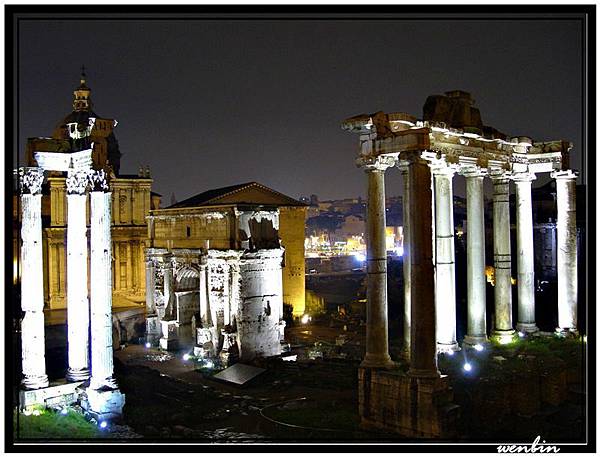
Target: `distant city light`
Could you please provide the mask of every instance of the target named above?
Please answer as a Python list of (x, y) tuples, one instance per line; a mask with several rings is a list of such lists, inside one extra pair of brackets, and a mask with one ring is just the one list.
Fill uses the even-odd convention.
[(146, 348), (150, 348), (151, 347), (151, 343), (150, 342), (146, 342), (145, 345)]
[(463, 366), (464, 371), (469, 372), (472, 370), (472, 367), (470, 363), (466, 362)]
[(108, 425), (106, 421), (101, 421), (99, 425), (99, 427), (103, 429), (107, 427), (107, 425)]
[(476, 344), (474, 347), (475, 350), (479, 352), (483, 351), (484, 350), (484, 346), (480, 344)]

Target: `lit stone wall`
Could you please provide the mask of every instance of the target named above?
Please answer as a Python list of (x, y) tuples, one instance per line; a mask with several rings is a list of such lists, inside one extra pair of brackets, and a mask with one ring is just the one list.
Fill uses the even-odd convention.
[[(146, 217), (150, 210), (150, 195), (152, 178), (113, 178), (110, 183), (113, 209), (111, 230), (113, 250), (112, 254), (113, 306), (140, 304), (145, 300), (145, 272), (144, 253), (148, 243), (148, 235)], [(66, 189), (65, 178), (59, 177), (48, 177), (49, 193), (42, 197), (42, 215), (44, 219), (43, 244), (44, 272), (44, 293), (45, 301), (51, 309), (66, 309), (66, 253), (65, 248), (67, 217)], [(88, 198), (86, 209), (89, 239), (90, 210)], [(114, 300), (116, 296), (121, 296), (125, 300)]]
[(280, 207), (279, 226), (280, 224), (279, 234), (282, 246), (285, 248), (283, 274), (283, 302), (293, 306), (293, 315), (298, 316), (303, 315), (305, 310), (305, 276), (304, 272), (305, 266), (304, 237), (306, 213), (306, 207)]

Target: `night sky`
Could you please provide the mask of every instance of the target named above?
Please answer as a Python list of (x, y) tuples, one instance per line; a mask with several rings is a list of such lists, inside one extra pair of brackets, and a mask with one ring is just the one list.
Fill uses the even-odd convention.
[[(96, 114), (120, 121), (115, 131), (122, 152), (121, 173), (136, 173), (140, 164), (149, 165), (154, 179), (153, 190), (163, 194), (163, 204), (168, 204), (173, 191), (178, 201), (208, 189), (255, 180), (293, 197), (316, 194), (322, 199), (365, 195), (366, 179), (354, 163), (359, 137), (341, 130), (341, 121), (359, 113), (404, 111), (420, 117), (426, 96), (456, 89), (471, 91), (484, 122), (510, 135), (527, 135), (536, 140), (568, 139), (574, 143), (572, 167), (582, 169), (582, 28), (579, 20), (547, 20), (473, 21), (441, 20), (217, 21), (190, 20), (180, 21), (67, 21), (58, 19), (19, 22), (19, 149), (22, 158), (27, 137), (49, 136), (59, 121), (71, 111), (72, 92), (79, 83), (80, 66), (85, 63)], [(398, 172), (387, 172), (387, 195), (401, 195), (401, 180)], [(457, 193), (463, 193), (463, 177), (455, 179)]]

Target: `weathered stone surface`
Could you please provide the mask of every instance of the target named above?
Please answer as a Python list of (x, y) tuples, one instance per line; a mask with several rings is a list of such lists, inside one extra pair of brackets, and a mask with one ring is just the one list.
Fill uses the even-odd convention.
[(378, 428), (398, 433), (408, 437), (439, 438), (449, 438), (455, 435), (458, 416), (458, 406), (452, 404), (452, 394), (447, 378), (416, 378), (400, 373), (376, 369), (359, 368), (359, 412), (361, 419), (361, 428)]

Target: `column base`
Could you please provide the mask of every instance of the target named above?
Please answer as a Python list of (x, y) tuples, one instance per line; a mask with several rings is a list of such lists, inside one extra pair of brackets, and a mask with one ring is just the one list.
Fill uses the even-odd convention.
[(92, 377), (90, 380), (90, 384), (89, 388), (95, 390), (111, 390), (118, 389), (118, 385), (115, 379), (111, 375), (111, 377), (99, 380), (97, 380)]
[(33, 390), (48, 387), (49, 383), (47, 375), (25, 375), (21, 382), (23, 387), (28, 390)]
[(378, 354), (371, 354), (367, 353), (360, 365), (361, 368), (373, 368), (392, 369), (397, 367), (398, 365), (397, 363), (391, 360), (389, 354), (382, 355)]
[(125, 403), (125, 394), (121, 393), (118, 389), (106, 390), (97, 390), (92, 388), (88, 388), (84, 390), (86, 394), (82, 396), (81, 403), (82, 408), (99, 422), (106, 420), (119, 418), (122, 414), (122, 410)]
[(489, 341), (486, 335), (466, 335), (463, 340), (462, 344), (465, 346), (469, 347), (473, 347), (479, 344), (484, 346), (489, 343)]
[(86, 368), (79, 369), (75, 369), (69, 368), (67, 372), (65, 377), (67, 381), (73, 382), (80, 381), (87, 381), (90, 377), (90, 370)]
[(501, 330), (493, 329), (490, 339), (500, 344), (508, 344), (518, 339), (518, 335), (514, 329), (506, 330)]
[(461, 349), (457, 342), (449, 343), (439, 343), (438, 341), (437, 346), (437, 352), (440, 353), (448, 353), (459, 352)]
[(530, 334), (537, 333), (539, 330), (535, 323), (524, 323), (518, 322), (516, 326), (516, 330), (523, 333)]
[(157, 345), (161, 335), (160, 321), (158, 315), (151, 315), (146, 318), (146, 329), (145, 338), (146, 342), (149, 342), (153, 346)]
[(563, 328), (557, 327), (555, 331), (556, 334), (565, 337), (578, 337), (579, 333), (577, 329), (575, 328)]

